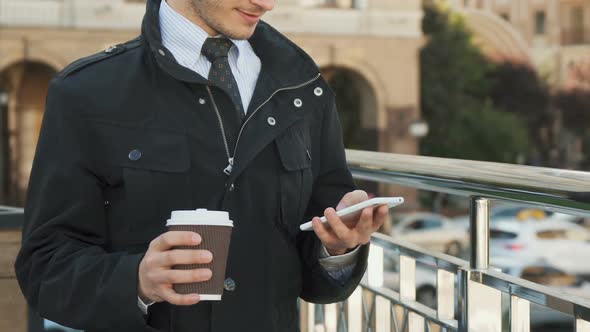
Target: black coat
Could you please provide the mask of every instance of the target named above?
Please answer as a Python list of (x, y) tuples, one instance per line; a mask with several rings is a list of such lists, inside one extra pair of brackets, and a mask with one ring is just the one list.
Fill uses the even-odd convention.
[[(230, 175), (224, 173), (228, 160), (218, 119), (206, 89), (207, 81), (197, 74), (177, 64), (161, 43), (158, 20), (159, 0), (149, 0), (141, 36), (135, 40), (78, 61), (67, 67), (51, 82), (45, 115), (32, 171), (26, 207), (22, 247), (15, 266), (19, 283), (30, 305), (44, 317), (71, 327), (93, 331), (212, 331), (217, 332), (246, 331), (269, 332), (298, 330), (297, 297), (313, 302), (326, 303), (345, 300), (358, 284), (365, 270), (368, 247), (362, 247), (352, 278), (343, 285), (331, 278), (318, 262), (320, 242), (313, 232), (299, 232), (298, 226), (339, 201), (354, 185), (346, 163), (333, 94), (308, 55), (267, 24), (260, 22), (250, 42), (262, 62), (262, 69), (234, 155), (235, 138), (238, 129), (227, 116), (224, 120), (234, 165)], [(228, 211), (234, 223), (226, 275), (236, 281), (235, 291), (226, 291), (221, 302), (204, 302), (191, 306), (174, 306), (164, 302), (152, 305), (146, 318), (137, 306), (138, 266), (151, 240), (166, 231), (165, 222), (172, 210), (203, 208)], [(231, 99), (219, 89), (212, 87), (212, 94), (220, 109), (232, 108)]]

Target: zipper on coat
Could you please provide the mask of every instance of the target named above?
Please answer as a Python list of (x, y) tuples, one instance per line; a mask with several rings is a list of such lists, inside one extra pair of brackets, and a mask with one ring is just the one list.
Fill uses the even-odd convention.
[(278, 89), (275, 91), (262, 103), (246, 118), (244, 122), (241, 126), (235, 144), (233, 154), (230, 154), (229, 148), (225, 132), (222, 118), (209, 86), (206, 87), (214, 109), (217, 116), (222, 135), (224, 146), (228, 160), (228, 164), (223, 171), (228, 177), (231, 173), (234, 165), (234, 159), (243, 130), (251, 118), (267, 103), (271, 100), (273, 96), (282, 91), (297, 89), (305, 86), (317, 80), (321, 75), (319, 72), (315, 77), (307, 81), (297, 85)]
[(224, 127), (222, 118), (209, 86), (206, 86), (207, 91), (211, 101), (218, 120), (218, 122), (221, 132), (225, 150), (228, 160), (228, 165), (223, 171), (226, 175), (230, 176), (233, 166), (233, 159), (230, 155), (230, 153), (226, 135)]

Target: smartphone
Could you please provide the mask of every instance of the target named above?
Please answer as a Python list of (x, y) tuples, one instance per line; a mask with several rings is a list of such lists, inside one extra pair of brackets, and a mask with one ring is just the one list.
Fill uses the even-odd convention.
[[(390, 208), (394, 207), (403, 203), (404, 199), (401, 197), (377, 197), (365, 201), (342, 209), (336, 212), (339, 217), (343, 217), (350, 214), (357, 212), (365, 208), (372, 206), (375, 208), (382, 205), (386, 205)], [(312, 230), (312, 221), (309, 221), (299, 226), (302, 231), (308, 231)], [(320, 218), (323, 223), (328, 222), (325, 216)]]

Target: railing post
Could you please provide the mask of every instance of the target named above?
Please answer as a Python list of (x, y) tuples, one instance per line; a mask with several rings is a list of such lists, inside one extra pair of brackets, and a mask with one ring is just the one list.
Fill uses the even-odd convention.
[(471, 269), (487, 269), (489, 266), (489, 200), (485, 198), (475, 197), (470, 197), (470, 234), (471, 246), (470, 265)]

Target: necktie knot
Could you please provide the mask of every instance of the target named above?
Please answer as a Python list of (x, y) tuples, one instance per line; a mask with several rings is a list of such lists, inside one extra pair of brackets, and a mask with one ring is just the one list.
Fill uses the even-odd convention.
[(201, 53), (212, 63), (218, 59), (223, 57), (227, 57), (230, 49), (233, 44), (230, 40), (224, 37), (218, 38), (212, 38), (207, 38), (202, 47)]

